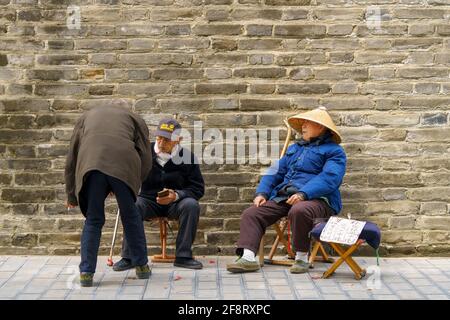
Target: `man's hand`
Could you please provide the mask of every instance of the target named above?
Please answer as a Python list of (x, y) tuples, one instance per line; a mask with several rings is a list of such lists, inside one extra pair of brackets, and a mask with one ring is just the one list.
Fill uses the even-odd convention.
[(169, 194), (167, 196), (160, 198), (162, 197), (157, 197), (156, 199), (158, 204), (163, 205), (167, 205), (175, 201), (176, 199), (176, 193), (175, 191), (171, 189), (166, 189), (169, 190)]
[(266, 204), (266, 199), (262, 196), (258, 196), (253, 200), (253, 204), (257, 207), (262, 206), (265, 202)]
[(294, 205), (301, 201), (305, 200), (304, 199), (302, 195), (298, 193), (297, 193), (289, 197), (289, 199), (285, 202), (288, 204), (293, 206)]
[(69, 210), (77, 207), (77, 205), (73, 205), (68, 202), (68, 199), (66, 202), (66, 208)]

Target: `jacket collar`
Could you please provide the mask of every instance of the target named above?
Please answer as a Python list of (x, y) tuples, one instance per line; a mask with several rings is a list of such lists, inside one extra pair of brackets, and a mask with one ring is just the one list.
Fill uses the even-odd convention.
[(306, 141), (302, 139), (301, 139), (296, 143), (300, 145), (300, 146), (315, 145), (315, 146), (323, 144), (327, 142), (332, 141), (332, 135), (330, 131), (328, 129), (326, 132), (319, 136), (311, 139), (310, 141)]
[[(160, 166), (158, 162), (156, 161), (157, 157), (157, 155), (155, 151), (155, 142), (152, 142), (151, 145), (152, 156), (153, 164), (156, 165)], [(183, 157), (184, 152), (184, 148), (180, 146), (179, 145), (177, 152), (178, 150), (178, 152), (177, 156), (182, 157)], [(172, 159), (173, 158), (169, 159), (165, 166), (166, 167), (169, 165), (174, 165)]]

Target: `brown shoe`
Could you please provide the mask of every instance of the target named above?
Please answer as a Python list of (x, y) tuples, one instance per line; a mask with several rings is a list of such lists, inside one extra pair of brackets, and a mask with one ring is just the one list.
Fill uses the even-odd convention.
[(252, 272), (257, 271), (260, 269), (260, 264), (256, 261), (249, 261), (245, 259), (241, 258), (238, 258), (235, 263), (232, 263), (227, 265), (227, 269), (229, 272), (236, 273)]

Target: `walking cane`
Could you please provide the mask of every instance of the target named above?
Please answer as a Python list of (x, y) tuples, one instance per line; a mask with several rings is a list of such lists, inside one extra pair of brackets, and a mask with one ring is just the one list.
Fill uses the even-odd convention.
[[(273, 243), (269, 254), (268, 259), (264, 259), (264, 236), (262, 237), (259, 250), (260, 250), (259, 257), (261, 267), (264, 263), (276, 265), (276, 264), (283, 265), (290, 265), (293, 263), (282, 261), (274, 260), (273, 258), (281, 240), (286, 248), (290, 257), (292, 257), (295, 255), (292, 251), (290, 244), (290, 227), (286, 220), (281, 220), (279, 223), (274, 225), (277, 234), (276, 238)], [(287, 133), (283, 148), (280, 155), (280, 159), (284, 156), (289, 146), (290, 142), (292, 138), (292, 129), (287, 120), (282, 120), (287, 128)], [(288, 240), (286, 241), (283, 236), (286, 228), (288, 228)]]
[(113, 261), (112, 259), (114, 246), (117, 233), (119, 220), (120, 215), (120, 211), (118, 208), (117, 213), (116, 220), (114, 230), (111, 247), (109, 257), (107, 261), (107, 265), (109, 266), (113, 266)]

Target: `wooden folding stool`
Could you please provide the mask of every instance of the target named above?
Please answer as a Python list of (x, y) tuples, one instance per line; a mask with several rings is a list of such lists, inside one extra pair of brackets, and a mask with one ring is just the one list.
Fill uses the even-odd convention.
[(153, 262), (173, 263), (175, 259), (175, 255), (168, 255), (166, 251), (167, 245), (167, 234), (168, 218), (164, 217), (158, 217), (159, 226), (160, 232), (161, 254), (152, 255), (151, 260)]
[[(281, 265), (290, 266), (294, 264), (295, 254), (292, 249), (289, 242), (290, 239), (285, 239), (284, 235), (285, 231), (289, 228), (289, 223), (287, 219), (283, 217), (279, 223), (274, 225), (274, 227), (277, 233), (277, 236), (272, 246), (269, 254), (267, 259), (261, 260), (262, 255), (260, 253), (260, 264), (264, 266), (264, 263), (274, 265)], [(319, 242), (314, 246), (312, 251), (311, 251), (309, 260), (311, 269), (316, 261), (327, 263), (333, 263), (334, 259), (328, 255), (323, 245)], [(274, 260), (273, 257), (280, 242), (284, 245), (286, 250), (287, 250), (288, 260)], [(262, 248), (264, 244), (260, 244), (260, 248)], [(320, 256), (316, 255), (320, 252)]]
[[(356, 241), (353, 244), (343, 245), (347, 247), (345, 250), (342, 244), (331, 241), (322, 241), (322, 243), (326, 243), (330, 245), (333, 250), (340, 256), (323, 274), (323, 278), (328, 278), (334, 273), (341, 264), (345, 262), (353, 272), (358, 281), (366, 275), (366, 270), (360, 267), (356, 261), (352, 258), (352, 254), (365, 242), (375, 250), (377, 258), (377, 265), (379, 264), (378, 260), (379, 256), (379, 249), (381, 241), (381, 232), (379, 227), (374, 223), (366, 221)], [(318, 249), (315, 249), (322, 244), (320, 240), (322, 232), (326, 225), (325, 223), (320, 223), (314, 227), (310, 234), (315, 241), (312, 257), (314, 259)], [(335, 239), (325, 237), (321, 239)], [(354, 241), (352, 237), (352, 241)]]
[[(346, 262), (351, 269), (354, 273), (357, 280), (359, 280), (366, 275), (366, 270), (361, 268), (351, 255), (358, 249), (361, 244), (365, 242), (363, 239), (359, 239), (356, 243), (352, 245), (345, 251), (341, 244), (331, 242), (327, 242), (334, 250), (340, 257), (325, 271), (322, 277), (326, 278), (330, 277), (343, 262)], [(318, 250), (323, 247), (322, 242), (316, 239), (310, 258), (310, 263), (315, 260)], [(322, 254), (324, 253), (322, 250)]]
[[(156, 219), (158, 219), (160, 234), (161, 254), (154, 255), (150, 258), (152, 262), (156, 262), (173, 263), (175, 259), (175, 255), (168, 255), (166, 251), (167, 243), (167, 232), (168, 218), (164, 217), (154, 218), (144, 220), (149, 221)], [(113, 266), (113, 261), (112, 259), (116, 236), (118, 231), (120, 211), (118, 210), (116, 218), (115, 226), (112, 241), (109, 257), (107, 261), (107, 266)]]
[[(272, 246), (267, 259), (265, 259), (263, 254), (261, 251), (264, 246), (264, 237), (262, 238), (260, 246), (260, 253), (259, 255), (261, 267), (265, 263), (275, 265), (284, 265), (289, 266), (293, 264), (295, 256), (295, 254), (292, 250), (288, 240), (284, 236), (285, 231), (288, 227), (288, 222), (286, 218), (282, 218), (279, 222), (273, 225), (274, 228), (277, 234), (276, 238)], [(287, 251), (288, 256), (289, 260), (274, 260), (273, 258), (280, 242), (283, 244)]]

